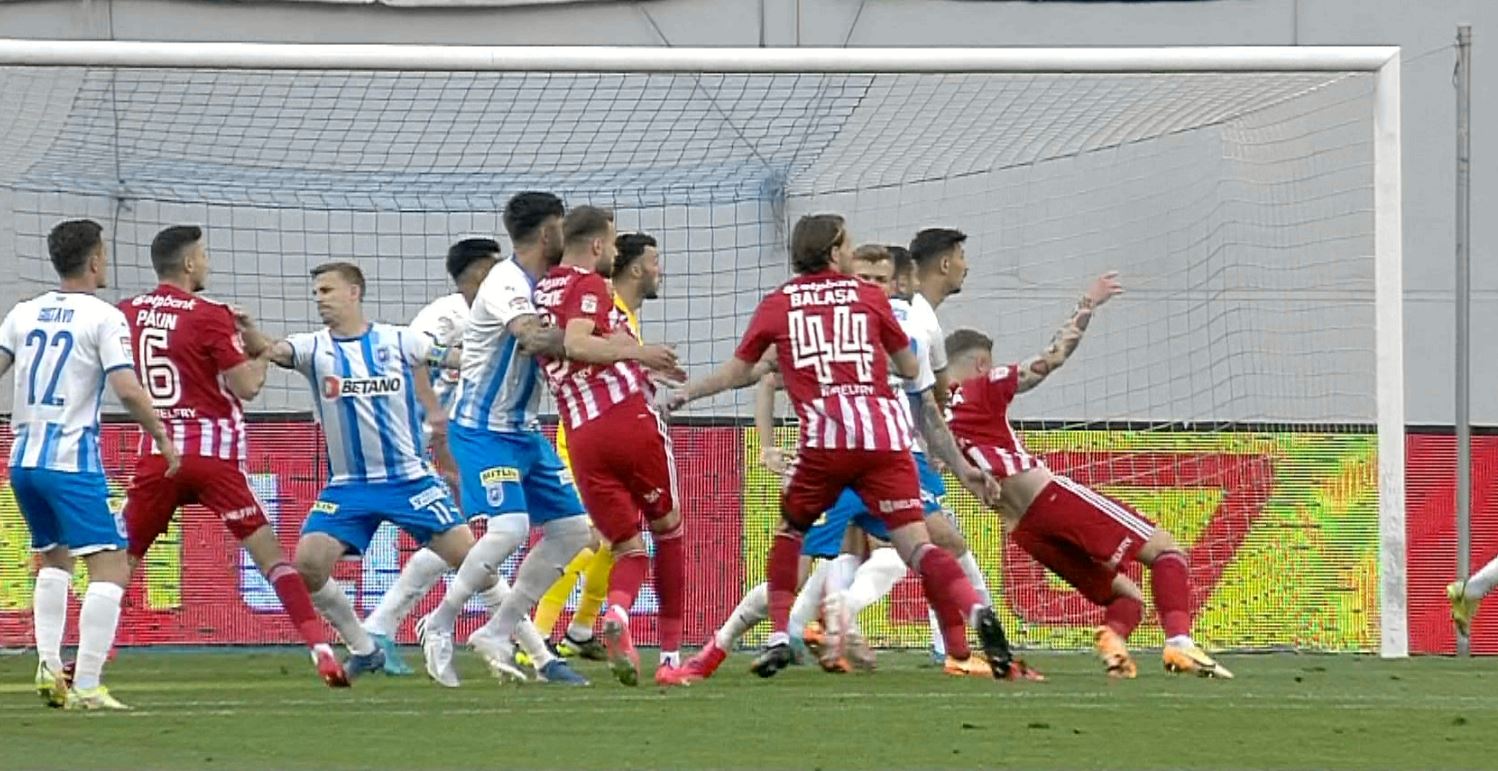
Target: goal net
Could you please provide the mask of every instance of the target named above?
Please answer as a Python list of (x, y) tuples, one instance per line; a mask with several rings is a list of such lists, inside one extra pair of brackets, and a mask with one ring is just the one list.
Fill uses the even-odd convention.
[[(644, 50), (422, 49), (356, 47), (75, 45), (65, 56), (37, 59), (37, 48), (0, 42), (0, 166), (0, 242), (18, 258), (0, 265), (0, 297), (7, 306), (53, 284), (44, 236), (58, 220), (88, 216), (104, 224), (111, 249), (111, 300), (154, 285), (147, 246), (162, 226), (202, 224), (212, 258), (210, 294), (246, 307), (273, 334), (318, 327), (307, 270), (324, 260), (352, 259), (366, 270), (370, 316), (400, 323), (450, 288), (441, 260), (449, 243), (471, 235), (504, 238), (499, 213), (510, 194), (532, 188), (615, 209), (621, 231), (646, 230), (662, 243), (663, 294), (641, 312), (646, 339), (674, 343), (694, 375), (727, 358), (761, 295), (788, 277), (788, 225), (806, 212), (842, 212), (859, 243), (905, 244), (920, 227), (951, 226), (967, 232), (971, 275), (938, 312), (947, 330), (971, 325), (996, 337), (998, 359), (1020, 359), (1043, 347), (1091, 277), (1117, 269), (1129, 292), (1100, 311), (1072, 362), (1014, 407), (1025, 441), (1056, 470), (1135, 506), (1173, 531), (1190, 555), (1198, 638), (1214, 648), (1403, 652), (1403, 580), (1398, 318), (1397, 112), (1390, 125), (1388, 50), (674, 52)], [(692, 559), (687, 641), (701, 642), (762, 575), (779, 482), (759, 465), (748, 391), (696, 406), (673, 425)], [(146, 561), (142, 595), (126, 613), (123, 642), (262, 642), (294, 639), (270, 590), (208, 512), (190, 507)], [(1018, 645), (1053, 649), (1085, 646), (1101, 614), (1005, 540), (998, 522), (954, 484), (949, 500)], [(310, 392), (278, 372), (253, 406), (249, 470), (289, 546), (324, 476)], [(29, 638), (30, 576), (25, 527), (8, 491), (0, 501), (0, 637), (15, 645)], [(863, 618), (866, 634), (884, 646), (923, 646), (930, 639), (918, 583), (908, 579)], [(371, 609), (414, 544), (390, 530), (341, 578), (362, 610)], [(109, 426), (103, 443), (113, 482), (122, 490), (132, 464), (134, 428)], [(1148, 621), (1135, 642), (1158, 645), (1161, 631)], [(648, 592), (637, 610), (652, 638)]]

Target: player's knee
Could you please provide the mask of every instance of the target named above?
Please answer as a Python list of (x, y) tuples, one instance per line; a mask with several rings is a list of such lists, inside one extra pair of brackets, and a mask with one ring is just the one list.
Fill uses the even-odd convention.
[(1171, 552), (1181, 552), (1180, 548), (1172, 535), (1163, 528), (1157, 528), (1137, 553), (1136, 559), (1146, 565), (1151, 565), (1160, 555)]
[(485, 538), (502, 538), (518, 544), (527, 540), (530, 528), (529, 516), (522, 512), (493, 516), (488, 518), (486, 529)]
[(678, 511), (674, 509), (659, 517), (649, 521), (649, 525), (653, 533), (658, 534), (666, 534), (678, 529), (681, 524), (681, 518)]

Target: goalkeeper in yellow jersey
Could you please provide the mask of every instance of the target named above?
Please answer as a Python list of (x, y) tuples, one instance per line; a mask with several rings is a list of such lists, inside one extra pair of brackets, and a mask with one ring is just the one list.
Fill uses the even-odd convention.
[[(562, 575), (540, 600), (535, 610), (534, 624), (544, 634), (551, 633), (581, 574), (583, 583), (582, 599), (557, 648), (561, 655), (602, 661), (606, 658), (604, 647), (594, 636), (594, 625), (606, 596), (613, 559), (607, 543), (603, 542), (595, 530), (590, 546), (584, 549), (566, 566)], [(642, 233), (625, 233), (616, 238), (617, 253), (611, 277), (614, 296), (615, 323), (626, 322), (638, 338), (640, 334), (638, 313), (646, 299), (657, 299), (661, 273), (657, 241), (652, 236)], [(565, 430), (559, 424), (556, 440), (557, 450), (564, 463), (570, 464)]]

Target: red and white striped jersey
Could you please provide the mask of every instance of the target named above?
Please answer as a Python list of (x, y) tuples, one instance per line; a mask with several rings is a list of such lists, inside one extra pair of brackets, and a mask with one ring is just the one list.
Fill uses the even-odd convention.
[(965, 455), (979, 468), (990, 473), (998, 480), (1044, 465), (1040, 459), (1029, 454), (1009, 423), (1007, 410), (1017, 392), (1019, 365), (998, 366), (985, 373), (952, 385), (947, 410), (947, 422)]
[[(573, 430), (621, 405), (628, 405), (641, 411), (655, 411), (652, 404), (653, 388), (645, 369), (635, 361), (624, 361), (605, 366), (539, 357), (556, 403), (562, 424)], [(594, 322), (593, 336), (608, 337), (620, 330), (639, 340), (623, 314), (615, 313), (613, 295), (606, 280), (596, 272), (569, 265), (561, 265), (554, 268), (537, 283), (533, 297), (535, 306), (546, 320), (563, 330), (572, 319), (588, 319)]]
[[(164, 284), (149, 292), (123, 301), (119, 305), (129, 325), (136, 368), (167, 431), (179, 453), (239, 462), (246, 458), (244, 418), (241, 402), (229, 389), (223, 373), (247, 360), (233, 314), (228, 306)], [(160, 453), (142, 431), (140, 453)]]
[(881, 451), (908, 451), (913, 445), (911, 418), (904, 396), (890, 388), (888, 354), (910, 347), (910, 340), (895, 317), (889, 301), (879, 286), (829, 270), (794, 278), (764, 298), (757, 309), (735, 355), (744, 362), (757, 363), (771, 345), (775, 345), (779, 368), (801, 423), (801, 446), (806, 448)]

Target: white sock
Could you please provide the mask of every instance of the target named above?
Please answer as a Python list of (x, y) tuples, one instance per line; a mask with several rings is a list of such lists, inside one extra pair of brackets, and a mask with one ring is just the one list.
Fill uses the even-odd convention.
[(593, 625), (580, 624), (574, 621), (569, 623), (565, 633), (567, 639), (577, 643), (584, 643), (593, 639), (594, 635)]
[(376, 608), (365, 620), (364, 627), (368, 632), (389, 637), (394, 635), (396, 630), (417, 602), (426, 595), (449, 568), (446, 561), (428, 548), (422, 548), (413, 554), (403, 567), (393, 585), (385, 592)]
[(676, 668), (680, 666), (680, 656), (679, 651), (668, 651), (662, 650), (660, 653), (659, 666)]
[(342, 638), (346, 647), (355, 655), (369, 655), (377, 648), (359, 621), (356, 612), (336, 580), (329, 578), (323, 586), (311, 594), (311, 598), (322, 616), (332, 625)]
[(61, 657), (61, 647), (67, 616), (67, 604), (71, 575), (63, 570), (51, 567), (43, 567), (38, 571), (35, 583), (33, 615), (35, 640), (40, 660), (55, 672), (61, 672), (63, 665)]
[(1166, 645), (1174, 647), (1189, 647), (1195, 645), (1193, 638), (1189, 635), (1181, 635), (1172, 637), (1166, 639)]
[(886, 596), (906, 573), (908, 569), (895, 550), (891, 548), (876, 549), (857, 569), (853, 583), (845, 592), (845, 598), (850, 615), (855, 619), (866, 608)]
[(983, 600), (983, 607), (988, 608), (993, 607), (993, 596), (988, 593), (988, 579), (984, 578), (982, 568), (978, 568), (978, 558), (973, 556), (973, 549), (967, 549), (957, 560), (957, 564), (962, 566), (962, 573), (978, 592), (978, 598)]
[(436, 630), (452, 630), (469, 599), (476, 593), (491, 585), (494, 577), (499, 575), (499, 568), (516, 550), (528, 535), (528, 515), (520, 514), (489, 518), (489, 530), (469, 551), (438, 607), (430, 617), (429, 625)]
[(731, 650), (738, 640), (754, 626), (768, 617), (768, 584), (760, 583), (751, 589), (741, 600), (725, 623), (715, 634), (715, 642), (718, 648), (726, 652)]
[(939, 656), (946, 656), (946, 651), (942, 628), (937, 617), (934, 609), (928, 607), (928, 618), (930, 626), (932, 644), (931, 646), (933, 653)]
[(116, 584), (99, 581), (91, 581), (83, 599), (79, 620), (79, 641), (74, 679), (74, 686), (79, 690), (88, 690), (99, 686), (103, 667), (109, 651), (113, 645), (120, 613), (120, 603), (125, 590)]
[(791, 637), (799, 638), (803, 636), (806, 624), (816, 619), (820, 614), (824, 592), (836, 560), (820, 562), (813, 571), (797, 596), (790, 611), (787, 632)]
[(1498, 583), (1498, 557), (1495, 557), (1467, 580), (1465, 587), (1465, 595), (1471, 599), (1481, 599), (1491, 592)]
[(864, 560), (858, 555), (844, 553), (839, 555), (830, 562), (826, 579), (826, 592), (844, 592), (851, 586), (858, 568)]

